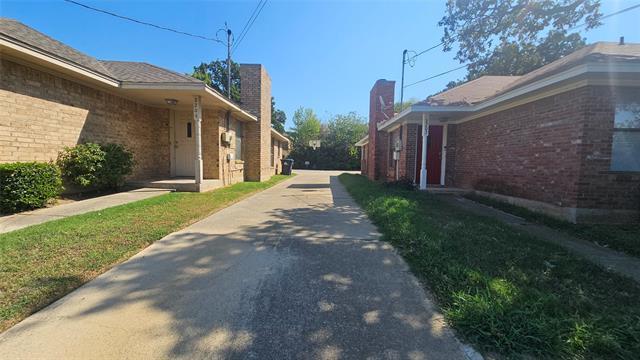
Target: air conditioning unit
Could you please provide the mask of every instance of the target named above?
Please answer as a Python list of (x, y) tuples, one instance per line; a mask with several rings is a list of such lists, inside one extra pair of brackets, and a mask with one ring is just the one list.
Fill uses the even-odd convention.
[(221, 142), (225, 144), (231, 144), (232, 142), (232, 134), (231, 134), (227, 132), (223, 132), (221, 135)]

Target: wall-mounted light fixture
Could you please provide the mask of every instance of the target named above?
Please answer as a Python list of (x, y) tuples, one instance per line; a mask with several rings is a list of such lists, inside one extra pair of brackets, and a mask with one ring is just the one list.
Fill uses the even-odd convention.
[(164, 99), (167, 105), (173, 106), (177, 105), (178, 101), (177, 99), (167, 98), (165, 99)]

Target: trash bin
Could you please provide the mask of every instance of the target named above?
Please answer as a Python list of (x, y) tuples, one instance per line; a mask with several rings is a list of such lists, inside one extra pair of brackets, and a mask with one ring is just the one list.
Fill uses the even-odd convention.
[(291, 175), (293, 165), (294, 161), (293, 159), (283, 159), (281, 160), (282, 164), (282, 169), (281, 174), (284, 175)]

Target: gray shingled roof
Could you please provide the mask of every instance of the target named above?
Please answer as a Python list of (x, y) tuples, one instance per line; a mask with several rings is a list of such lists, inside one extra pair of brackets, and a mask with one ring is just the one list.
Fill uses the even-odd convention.
[(119, 80), (125, 82), (136, 82), (159, 83), (164, 83), (168, 82), (177, 83), (201, 83), (201, 81), (189, 76), (180, 74), (176, 72), (158, 67), (154, 65), (142, 62), (108, 61), (100, 61), (105, 68)]
[(564, 57), (522, 76), (484, 76), (451, 89), (432, 96), (417, 104), (421, 105), (442, 106), (473, 105), (544, 78), (561, 72), (578, 65), (586, 63), (640, 63), (640, 44), (630, 44), (620, 45), (614, 42), (598, 42), (582, 48)]
[(102, 61), (78, 51), (13, 19), (0, 17), (0, 35), (29, 48), (34, 48), (49, 55), (112, 78), (124, 82), (171, 83), (202, 83), (201, 81), (179, 73), (142, 62)]
[(14, 40), (24, 46), (35, 48), (55, 57), (74, 63), (92, 71), (111, 77), (111, 75), (97, 59), (82, 53), (62, 43), (17, 21), (9, 18), (0, 17), (0, 34)]
[(631, 62), (640, 63), (640, 44), (631, 43), (622, 45), (614, 42), (597, 42), (580, 49), (553, 62), (522, 76), (515, 82), (503, 89), (501, 93), (506, 92), (544, 78), (561, 72), (575, 66), (586, 63), (626, 63)]
[(479, 103), (495, 95), (520, 78), (520, 76), (483, 76), (479, 78), (468, 82), (448, 90), (432, 96), (425, 100), (417, 104), (419, 105), (442, 106), (473, 105)]

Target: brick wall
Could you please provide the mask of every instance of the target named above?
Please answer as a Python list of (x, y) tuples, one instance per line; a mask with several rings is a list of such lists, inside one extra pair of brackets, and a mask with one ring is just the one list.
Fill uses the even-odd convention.
[[(388, 133), (377, 131), (377, 124), (386, 120), (394, 115), (393, 107), (395, 82), (379, 79), (374, 85), (370, 92), (369, 134), (368, 169), (367, 178), (374, 180), (386, 178), (386, 173), (389, 162), (388, 155)], [(383, 109), (379, 100), (380, 96), (387, 106)]]
[(270, 157), (271, 135), (270, 131), (271, 127), (271, 79), (262, 65), (256, 64), (241, 64), (240, 69), (241, 82), (242, 86), (241, 93), (241, 97), (242, 107), (258, 117), (258, 123), (246, 123), (245, 130), (245, 155), (245, 176), (247, 180), (256, 181), (262, 181), (267, 180), (275, 173), (275, 169), (271, 166)]
[(169, 150), (169, 111), (146, 106), (3, 58), (0, 69), (0, 162), (31, 161), (44, 161), (55, 160), (59, 151), (66, 146), (73, 146), (82, 142), (111, 142), (123, 144), (132, 150), (135, 156), (136, 164), (131, 178), (137, 179), (169, 176), (170, 171)]
[[(614, 97), (616, 88), (588, 86), (576, 89), (456, 125), (449, 125), (446, 176), (447, 185), (480, 190), (542, 202), (564, 208), (638, 210), (640, 202), (640, 173), (614, 173), (609, 171), (614, 113)], [(576, 212), (573, 220), (579, 220), (580, 214)]]
[[(217, 168), (219, 179), (223, 180), (224, 185), (228, 185), (244, 181), (244, 160), (240, 159), (228, 160), (228, 154), (236, 154), (236, 138), (237, 134), (236, 130), (238, 121), (231, 114), (229, 118), (229, 127), (227, 130), (226, 116), (226, 112), (219, 112), (219, 116), (217, 140), (218, 148)], [(231, 133), (232, 139), (231, 143), (227, 144), (221, 142), (221, 134), (225, 132)]]
[(590, 87), (583, 90), (585, 111), (582, 140), (578, 145), (581, 162), (580, 179), (577, 185), (577, 204), (579, 208), (614, 209), (640, 210), (640, 173), (620, 172), (610, 172), (611, 162), (611, 153), (616, 100), (622, 91), (636, 100), (640, 100), (640, 88)]
[[(563, 207), (575, 207), (577, 203), (577, 184), (579, 180), (580, 162), (577, 144), (581, 141), (583, 112), (585, 108), (584, 89), (579, 89), (539, 100), (480, 118), (459, 124), (455, 128), (455, 171), (453, 175), (453, 182), (456, 187), (469, 188), (540, 201)], [(447, 172), (454, 170), (447, 168)]]
[(401, 155), (401, 159), (404, 159), (404, 176), (409, 179), (415, 182), (415, 178), (416, 166), (420, 154), (417, 154), (418, 124), (408, 124), (403, 127), (407, 130), (406, 131), (403, 137), (404, 141), (402, 154)]

